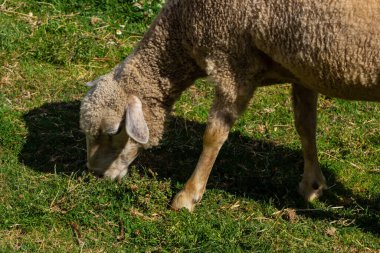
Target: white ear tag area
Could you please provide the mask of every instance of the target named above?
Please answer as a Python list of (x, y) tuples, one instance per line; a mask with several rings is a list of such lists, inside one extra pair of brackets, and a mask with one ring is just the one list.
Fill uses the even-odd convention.
[(126, 131), (130, 138), (134, 139), (137, 142), (142, 144), (146, 144), (148, 142), (149, 138), (149, 131), (148, 127), (144, 118), (141, 101), (136, 97), (133, 97), (128, 104), (127, 108), (126, 109)]

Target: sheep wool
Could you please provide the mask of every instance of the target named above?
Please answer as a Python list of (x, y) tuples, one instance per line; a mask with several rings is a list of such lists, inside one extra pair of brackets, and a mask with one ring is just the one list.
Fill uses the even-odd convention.
[[(99, 125), (101, 111), (106, 103), (115, 109), (123, 104), (125, 94), (134, 94), (141, 98), (151, 134), (149, 146), (158, 144), (163, 132), (163, 122), (172, 105), (184, 89), (191, 85), (196, 78), (208, 75), (220, 86), (219, 91), (225, 93), (228, 99), (234, 100), (235, 87), (229, 86), (225, 80), (232, 79), (248, 79), (252, 86), (257, 86), (296, 80), (305, 86), (327, 95), (349, 99), (366, 100), (380, 100), (380, 3), (376, 0), (370, 0), (365, 3), (353, 0), (340, 0), (327, 3), (321, 0), (313, 1), (286, 0), (281, 1), (225, 0), (218, 1), (206, 0), (169, 0), (133, 53), (109, 74), (107, 78), (113, 78), (120, 90), (106, 82), (96, 89), (93, 95), (84, 101), (81, 111), (88, 112), (82, 122), (94, 134)], [(91, 108), (86, 108), (86, 101), (91, 102)], [(115, 110), (119, 114), (123, 111)]]
[[(83, 100), (81, 108), (81, 126), (87, 136), (97, 136), (100, 131), (115, 132), (123, 120), (129, 96), (133, 95), (141, 100), (145, 120), (149, 130), (149, 142), (141, 145), (146, 148), (158, 145), (163, 135), (167, 116), (174, 103), (185, 89), (192, 85), (197, 78), (208, 76), (215, 85), (215, 100), (210, 113), (203, 146), (210, 145), (214, 157), (227, 135), (229, 129), (247, 105), (256, 88), (260, 86), (283, 83), (293, 83), (295, 88), (296, 106), (303, 103), (302, 96), (310, 100), (314, 111), (316, 102), (314, 92), (345, 99), (357, 100), (380, 101), (380, 0), (338, 0), (334, 1), (312, 0), (168, 0), (161, 11), (131, 55), (108, 74), (92, 82), (94, 87)], [(316, 148), (307, 146), (309, 142), (314, 143), (314, 137), (303, 126), (296, 128), (304, 139), (305, 170), (312, 171), (313, 178), (303, 178), (303, 184), (310, 192), (324, 184), (324, 178), (316, 163)], [(200, 200), (202, 189), (206, 186), (196, 186), (195, 181), (187, 183), (184, 191), (190, 192), (190, 188), (198, 189), (191, 201), (179, 193), (175, 201), (180, 207), (194, 208), (188, 203)], [(311, 125), (305, 127), (312, 130), (315, 119), (309, 119)], [(301, 114), (306, 110), (298, 109)], [(196, 171), (192, 178), (197, 178)], [(212, 163), (211, 157), (208, 162)]]

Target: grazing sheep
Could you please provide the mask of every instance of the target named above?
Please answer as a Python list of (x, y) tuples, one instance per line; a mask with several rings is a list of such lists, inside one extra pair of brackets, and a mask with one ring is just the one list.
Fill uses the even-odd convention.
[(317, 94), (321, 93), (330, 96), (355, 100), (380, 101), (380, 2), (376, 0), (359, 1), (353, 0), (324, 1), (320, 0), (169, 0), (133, 53), (111, 72), (90, 83), (93, 88), (82, 101), (80, 125), (86, 134), (89, 169), (113, 179), (122, 177), (126, 174), (127, 168), (141, 149), (158, 145), (163, 134), (164, 124), (173, 104), (185, 89), (189, 87), (198, 78), (208, 76), (216, 85), (216, 95), (209, 117), (203, 140), (203, 150), (192, 176), (174, 199), (172, 205), (173, 209), (187, 208), (191, 211), (196, 203), (200, 201), (205, 190), (207, 181), (215, 160), (222, 145), (227, 138), (230, 128), (246, 107), (256, 87), (280, 83), (292, 83), (296, 128), (301, 138), (304, 160), (304, 174), (299, 187), (300, 193), (309, 201), (321, 195), (326, 183), (318, 164), (316, 142), (316, 114)]

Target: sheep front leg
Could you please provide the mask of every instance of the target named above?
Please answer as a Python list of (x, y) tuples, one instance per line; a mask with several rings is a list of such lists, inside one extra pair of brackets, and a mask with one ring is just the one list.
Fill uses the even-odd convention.
[(293, 84), (293, 102), (295, 118), (295, 125), (301, 140), (304, 162), (304, 172), (302, 180), (299, 185), (299, 192), (307, 201), (311, 201), (322, 195), (324, 189), (326, 189), (326, 181), (319, 166), (317, 154), (316, 138), (317, 102), (318, 94), (313, 91), (296, 84)]
[(171, 209), (178, 210), (184, 207), (188, 209), (189, 211), (193, 211), (196, 203), (200, 202), (204, 192), (205, 192), (207, 181), (215, 161), (220, 149), (225, 141), (227, 139), (230, 127), (223, 122), (215, 119), (210, 121), (206, 128), (203, 139), (203, 150), (201, 154), (196, 167), (193, 173), (189, 179), (186, 183), (183, 190), (182, 190), (177, 194), (172, 203)]
[(217, 156), (223, 144), (227, 138), (232, 125), (241, 113), (246, 107), (249, 100), (253, 94), (254, 88), (246, 86), (239, 89), (240, 92), (235, 92), (231, 99), (231, 94), (227, 94), (222, 92), (216, 92), (218, 93), (209, 117), (208, 123), (203, 138), (203, 149), (196, 167), (194, 171), (182, 190), (176, 195), (172, 203), (171, 208), (175, 210), (186, 208), (190, 211), (193, 211), (196, 203), (199, 203), (205, 191), (207, 182), (211, 171)]

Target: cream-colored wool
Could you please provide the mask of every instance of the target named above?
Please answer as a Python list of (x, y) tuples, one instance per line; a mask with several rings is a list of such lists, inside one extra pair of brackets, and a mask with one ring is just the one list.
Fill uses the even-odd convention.
[(83, 100), (81, 110), (81, 127), (89, 137), (97, 136), (106, 129), (122, 123), (129, 96), (134, 95), (141, 100), (145, 119), (149, 129), (149, 143), (139, 145), (147, 148), (159, 144), (163, 134), (166, 118), (173, 104), (183, 91), (191, 85), (197, 78), (209, 76), (216, 85), (216, 97), (209, 121), (210, 129), (214, 126), (229, 128), (244, 109), (256, 87), (279, 83), (291, 82), (310, 90), (330, 96), (356, 100), (380, 101), (380, 2), (376, 0), (359, 1), (355, 0), (339, 0), (333, 1), (315, 0), (169, 0), (162, 10), (132, 54), (107, 75), (93, 82), (95, 86)]

